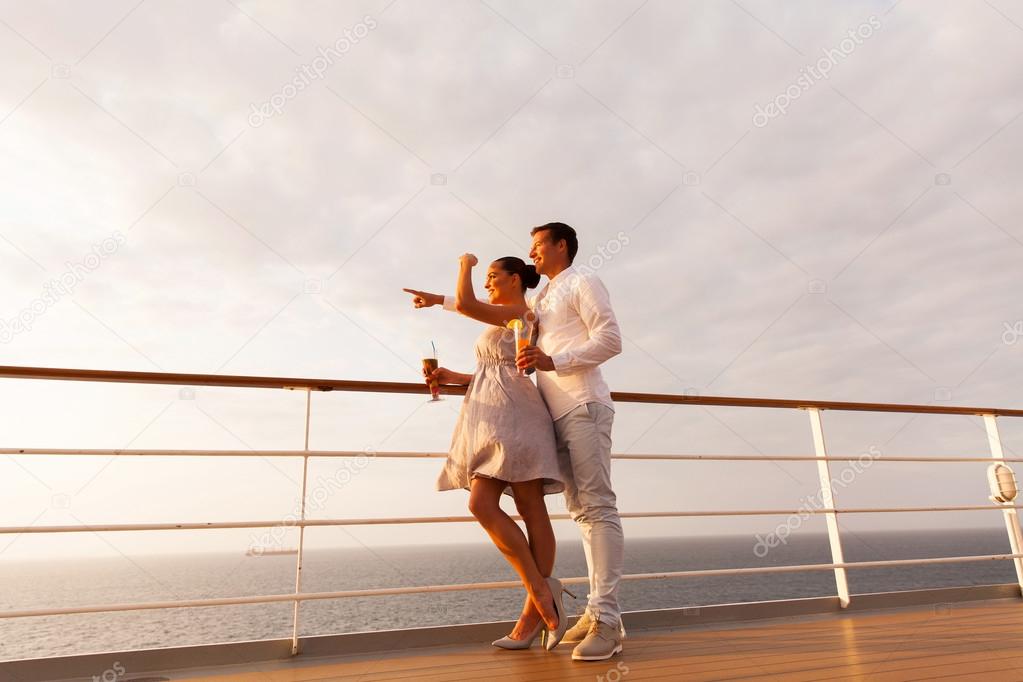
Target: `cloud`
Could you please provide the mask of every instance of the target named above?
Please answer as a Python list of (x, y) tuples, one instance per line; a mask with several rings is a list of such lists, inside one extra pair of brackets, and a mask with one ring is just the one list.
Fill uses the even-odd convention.
[[(599, 265), (623, 324), (627, 352), (605, 367), (615, 389), (902, 402), (952, 401), (1016, 407), (1020, 346), (1001, 343), (1004, 324), (1023, 319), (1019, 177), (1023, 100), (1018, 88), (1019, 29), (989, 7), (940, 3), (814, 3), (812, 11), (785, 3), (560, 3), (556, 6), (495, 1), (331, 5), (100, 3), (87, 11), (36, 4), (1, 9), (5, 74), (0, 84), (0, 231), (5, 295), (0, 314), (9, 320), (39, 295), (45, 282), (117, 229), (128, 243), (4, 350), (8, 363), (414, 381), (423, 345), (435, 340), (445, 365), (470, 370), (477, 325), (436, 310), (413, 312), (402, 286), (452, 291), (458, 254), (471, 250), (485, 259), (527, 251), (530, 227), (559, 218), (579, 228), (586, 261), (624, 230), (630, 243)], [(621, 406), (616, 442), (635, 451), (810, 452), (802, 413)], [(334, 397), (315, 395), (315, 423), (326, 422), (334, 447), (446, 448), (457, 399), (430, 413), (404, 398), (356, 396), (333, 413)], [(622, 475), (623, 507), (670, 509), (713, 502), (722, 469), (655, 464), (641, 471), (630, 464)], [(62, 435), (123, 448), (164, 407), (123, 388), (74, 405), (85, 415)], [(374, 502), (374, 485), (440, 514), (465, 511), (459, 495), (435, 496), (420, 464), (368, 467), (349, 511), (385, 514)], [(784, 92), (804, 68), (873, 14), (883, 26), (767, 126), (753, 126), (754, 107)], [(254, 128), (248, 116), (367, 14), (379, 25), (275, 115)], [(841, 436), (841, 449), (945, 448), (941, 432), (876, 415), (872, 427)], [(61, 383), (2, 398), (22, 415), (8, 436), (15, 445), (53, 432), (51, 402), (61, 400)], [(751, 478), (735, 484), (752, 504), (810, 494), (816, 479), (797, 467), (771, 467), (770, 491)], [(294, 433), (301, 416), (286, 407), (225, 420), (240, 439), (260, 448), (269, 426)], [(906, 480), (879, 476), (880, 463), (861, 480), (870, 501), (890, 500)], [(642, 493), (649, 476), (686, 481), (695, 498)], [(232, 405), (202, 391), (175, 408), (223, 415)], [(193, 413), (196, 442), (219, 443), (224, 429)], [(933, 489), (960, 497), (962, 476), (933, 472)], [(111, 490), (136, 483), (114, 468), (90, 483)], [(952, 441), (985, 452), (984, 434), (969, 425)], [(256, 503), (229, 508), (234, 518), (261, 516)], [(112, 511), (90, 496), (82, 515)], [(980, 471), (968, 499), (984, 503)], [(101, 467), (81, 468), (82, 484)], [(826, 415), (826, 428), (848, 416)]]

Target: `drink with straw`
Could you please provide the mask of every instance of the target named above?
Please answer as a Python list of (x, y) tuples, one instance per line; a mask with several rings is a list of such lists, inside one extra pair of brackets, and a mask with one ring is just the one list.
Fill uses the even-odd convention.
[(431, 350), (432, 354), (428, 354), (428, 357), (423, 358), (422, 361), (424, 372), (427, 377), (431, 395), (431, 402), (441, 401), (440, 395), (439, 382), (431, 376), (434, 371), (438, 369), (439, 365), (435, 345), (431, 340)]

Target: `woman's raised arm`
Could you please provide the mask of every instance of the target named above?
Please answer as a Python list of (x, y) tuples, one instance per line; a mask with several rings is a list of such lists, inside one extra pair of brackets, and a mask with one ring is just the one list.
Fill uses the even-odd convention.
[(510, 320), (522, 317), (528, 309), (525, 305), (495, 305), (483, 302), (477, 299), (473, 289), (472, 280), (472, 268), (479, 263), (475, 255), (467, 253), (460, 257), (460, 267), (456, 289), (455, 308), (459, 313), (485, 323), (501, 327), (505, 327)]

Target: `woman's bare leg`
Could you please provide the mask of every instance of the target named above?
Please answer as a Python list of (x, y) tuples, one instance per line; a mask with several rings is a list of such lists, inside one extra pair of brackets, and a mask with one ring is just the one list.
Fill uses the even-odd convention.
[(518, 574), (532, 602), (549, 628), (554, 629), (558, 624), (558, 616), (554, 606), (554, 598), (534, 558), (526, 537), (513, 519), (500, 508), (499, 499), (507, 484), (502, 481), (481, 477), (473, 477), (470, 486), (469, 509), (487, 532), (496, 546)]
[[(541, 575), (548, 577), (552, 574), (556, 555), (556, 540), (544, 498), (542, 481), (537, 479), (532, 481), (511, 484), (515, 498), (516, 507), (526, 527), (530, 549)], [(541, 617), (532, 600), (527, 593), (520, 617), (510, 635), (513, 639), (522, 639), (535, 628)]]

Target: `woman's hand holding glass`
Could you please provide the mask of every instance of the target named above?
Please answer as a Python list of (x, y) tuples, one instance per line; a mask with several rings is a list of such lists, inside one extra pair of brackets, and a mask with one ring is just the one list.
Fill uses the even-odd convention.
[(435, 370), (429, 371), (424, 367), (423, 373), (428, 385), (434, 382), (439, 385), (465, 385), (461, 380), (463, 375), (443, 367), (439, 367)]

